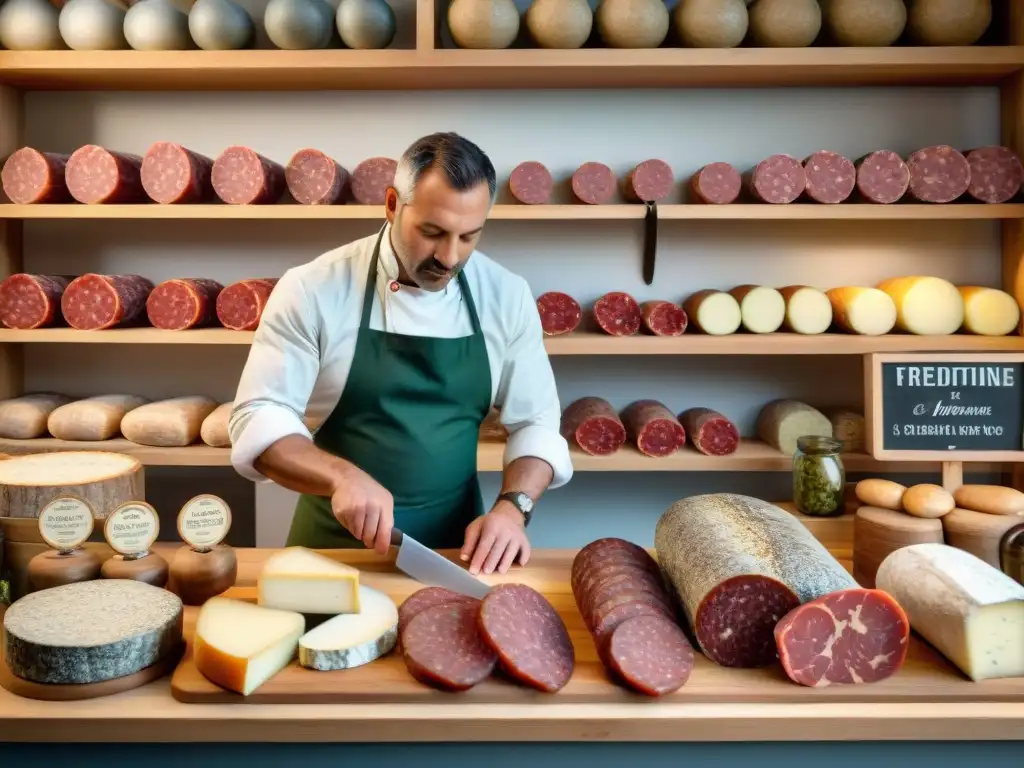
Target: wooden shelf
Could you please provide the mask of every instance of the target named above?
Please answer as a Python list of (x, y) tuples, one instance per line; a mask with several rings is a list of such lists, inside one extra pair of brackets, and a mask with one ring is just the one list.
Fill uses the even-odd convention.
[(747, 48), (712, 50), (681, 49), (619, 50), (596, 48), (569, 51), (529, 49), (489, 51), (466, 50), (166, 51), (0, 51), (0, 83), (36, 90), (88, 89), (95, 90), (422, 90), (509, 89), (931, 85), (941, 86), (992, 84), (1024, 69), (1024, 46), (973, 46), (959, 47), (828, 48), (780, 49)]

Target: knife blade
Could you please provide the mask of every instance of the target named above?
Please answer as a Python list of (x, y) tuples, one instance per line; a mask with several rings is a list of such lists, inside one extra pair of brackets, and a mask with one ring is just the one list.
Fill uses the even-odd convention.
[(409, 576), (426, 585), (443, 587), (459, 593), (482, 599), (490, 589), (490, 585), (475, 577), (463, 568), (405, 534), (397, 528), (392, 528), (391, 545), (398, 548), (397, 567)]

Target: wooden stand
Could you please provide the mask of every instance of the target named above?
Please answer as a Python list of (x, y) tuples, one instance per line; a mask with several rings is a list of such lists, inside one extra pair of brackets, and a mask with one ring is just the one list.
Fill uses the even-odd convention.
[(181, 598), (186, 605), (201, 605), (211, 598), (234, 586), (237, 575), (237, 559), (234, 549), (221, 543), (230, 529), (231, 519), (230, 509), (224, 500), (209, 494), (203, 494), (187, 501), (179, 514), (177, 523), (179, 534), (187, 544), (176, 552), (170, 564), (171, 587)]
[(101, 563), (99, 557), (91, 551), (80, 548), (68, 551), (48, 551), (35, 556), (28, 564), (28, 579), (30, 592), (99, 578), (101, 573)]
[(148, 551), (159, 535), (159, 518), (155, 509), (144, 501), (131, 501), (117, 507), (108, 517), (104, 526), (104, 537), (117, 554), (103, 563), (101, 573), (104, 578), (137, 580), (159, 587), (164, 587), (168, 580), (169, 570), (168, 563), (159, 555)]
[(163, 587), (167, 584), (169, 576), (169, 566), (165, 559), (154, 553), (147, 553), (138, 558), (119, 554), (105, 561), (101, 567), (101, 574), (103, 578), (114, 579), (129, 579), (141, 581), (159, 587)]
[(37, 519), (40, 536), (53, 549), (34, 556), (28, 563), (28, 590), (35, 591), (95, 579), (100, 576), (101, 562), (98, 555), (81, 547), (91, 534), (94, 526), (94, 509), (86, 500), (70, 495), (56, 497), (39, 510)]
[[(137, 459), (129, 455), (102, 451), (68, 451), (52, 453), (40, 453), (13, 457), (0, 463), (0, 484), (5, 490), (0, 496), (0, 516), (36, 518), (45, 504), (60, 496), (71, 496), (85, 500), (100, 519), (105, 518), (119, 505), (127, 501), (145, 497), (143, 464)], [(49, 482), (43, 483), (33, 480), (40, 477), (47, 477)]]

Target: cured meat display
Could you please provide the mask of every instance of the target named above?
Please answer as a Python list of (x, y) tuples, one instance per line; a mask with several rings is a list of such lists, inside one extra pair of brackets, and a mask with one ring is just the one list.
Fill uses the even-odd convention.
[(224, 286), (216, 281), (204, 278), (178, 278), (165, 281), (156, 286), (146, 301), (147, 318), (154, 327), (166, 330), (183, 330), (212, 324), (216, 319), (216, 301)]
[(970, 168), (970, 183), (967, 191), (971, 198), (983, 203), (1006, 203), (1017, 195), (1024, 180), (1024, 168), (1018, 155), (1008, 148), (999, 146), (986, 146), (967, 152), (965, 156)]
[(623, 446), (627, 437), (625, 427), (612, 405), (600, 397), (588, 396), (572, 402), (563, 412), (561, 419), (561, 434), (570, 444), (578, 447), (586, 453), (595, 456), (605, 456), (613, 454)]
[(748, 173), (748, 186), (755, 198), (763, 202), (773, 204), (789, 204), (797, 200), (804, 192), (807, 185), (807, 178), (802, 164), (794, 157), (783, 154), (775, 154), (761, 161)]
[(148, 197), (157, 203), (166, 204), (181, 204), (206, 202), (212, 200), (215, 196), (211, 178), (214, 160), (173, 142), (161, 141), (153, 144), (143, 158), (141, 166), (141, 182)]
[(569, 333), (577, 329), (582, 319), (582, 310), (578, 302), (569, 295), (559, 292), (546, 292), (537, 298), (536, 302), (541, 321), (542, 329), (545, 334), (551, 336)]
[(909, 188), (910, 180), (910, 171), (903, 159), (895, 152), (888, 150), (880, 150), (868, 154), (856, 163), (856, 187), (861, 196), (869, 202), (880, 204), (892, 204), (903, 198)]
[(62, 314), (70, 326), (79, 330), (101, 330), (130, 325), (145, 317), (147, 298), (156, 286), (148, 279), (137, 274), (107, 275), (87, 273), (70, 281), (61, 298)]
[(634, 202), (660, 202), (671, 194), (674, 184), (674, 175), (672, 169), (666, 162), (656, 159), (651, 159), (638, 164), (627, 176), (624, 181), (624, 193), (627, 199)]
[(668, 301), (655, 300), (646, 302), (641, 307), (643, 326), (648, 332), (657, 336), (679, 336), (685, 332), (688, 322), (686, 313), (681, 306)]
[(664, 404), (652, 399), (636, 400), (626, 407), (619, 416), (625, 428), (628, 439), (635, 444), (642, 454), (652, 457), (662, 457), (670, 455), (685, 445), (685, 432), (683, 427), (673, 414)]
[(518, 164), (509, 177), (509, 187), (512, 195), (519, 203), (535, 205), (549, 203), (554, 184), (550, 171), (541, 163), (534, 161), (528, 161)]
[(66, 203), (72, 200), (65, 178), (65, 169), (70, 155), (40, 151), (30, 147), (22, 147), (11, 154), (5, 162), (0, 173), (0, 179), (4, 192), (13, 204)]
[(64, 318), (60, 311), (61, 299), (68, 285), (75, 278), (66, 276), (15, 273), (0, 283), (0, 321), (7, 328), (24, 330), (48, 327), (56, 324), (64, 325)]
[(343, 197), (349, 190), (349, 172), (332, 158), (319, 150), (307, 148), (300, 150), (293, 155), (287, 164), (285, 173), (287, 186), (292, 197), (302, 205), (328, 205), (344, 202)]
[(86, 204), (118, 204), (143, 202), (148, 199), (141, 181), (142, 158), (137, 155), (112, 151), (96, 145), (86, 145), (76, 150), (69, 158), (65, 170), (65, 178), (69, 192), (78, 202)]
[(643, 319), (640, 307), (634, 298), (625, 292), (609, 292), (600, 297), (594, 304), (592, 310), (593, 316), (599, 328), (606, 333), (615, 336), (633, 336), (639, 331)]
[(700, 407), (695, 407), (686, 410), (679, 416), (679, 420), (691, 445), (701, 453), (711, 456), (723, 456), (733, 454), (740, 444), (740, 433), (734, 423), (720, 413), (711, 409)]
[(367, 205), (382, 205), (385, 201), (386, 192), (388, 187), (393, 185), (397, 168), (397, 161), (384, 157), (375, 157), (363, 161), (356, 166), (352, 174), (351, 185), (351, 193), (353, 198), (357, 203)]
[(958, 199), (967, 192), (971, 179), (971, 166), (961, 152), (947, 145), (940, 145), (919, 150), (910, 155), (907, 164), (910, 173), (909, 194), (917, 200), (926, 203), (948, 203)]
[(615, 193), (617, 182), (614, 172), (607, 165), (597, 162), (587, 162), (580, 166), (573, 175), (571, 181), (571, 188), (576, 199), (583, 203), (594, 205), (602, 204), (608, 202)]
[(240, 146), (231, 146), (224, 150), (215, 160), (212, 171), (212, 185), (218, 197), (226, 203), (234, 205), (276, 204), (283, 195), (286, 187), (285, 170), (280, 164), (261, 155), (248, 147)]
[(490, 676), (497, 663), (497, 655), (485, 641), (478, 630), (479, 606), (474, 602), (448, 602), (426, 608), (411, 618), (402, 633), (402, 654), (407, 669), (416, 680), (429, 685), (453, 691), (467, 690)]
[(248, 331), (255, 330), (258, 326), (268, 299), (278, 278), (254, 278), (239, 281), (223, 289), (216, 297), (216, 311), (217, 317), (223, 326), (230, 329)]
[(720, 162), (714, 162), (703, 167), (691, 177), (690, 187), (697, 201), (708, 204), (717, 204), (721, 205), (733, 203), (738, 199), (742, 188), (742, 176), (730, 163)]
[(822, 150), (814, 153), (805, 160), (803, 165), (806, 178), (806, 195), (816, 202), (826, 204), (838, 204), (848, 199), (856, 186), (856, 169), (852, 161), (840, 154), (830, 151)]

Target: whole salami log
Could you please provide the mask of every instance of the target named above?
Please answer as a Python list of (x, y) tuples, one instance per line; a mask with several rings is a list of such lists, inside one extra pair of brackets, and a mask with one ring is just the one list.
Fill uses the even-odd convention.
[(900, 201), (908, 190), (910, 182), (910, 171), (903, 159), (896, 152), (889, 150), (881, 150), (870, 153), (856, 162), (856, 187), (861, 196), (869, 202), (879, 204), (891, 204)]
[(582, 320), (582, 310), (578, 302), (569, 295), (559, 292), (546, 292), (537, 298), (536, 302), (544, 334), (551, 336), (565, 334), (576, 330)]
[(886, 679), (899, 671), (905, 661), (909, 644), (910, 624), (904, 610), (891, 596), (880, 590), (856, 588), (833, 592), (794, 608), (777, 623), (774, 632), (779, 659), (786, 674), (792, 681), (805, 686), (820, 688), (833, 684), (873, 683)]
[(687, 314), (681, 306), (668, 301), (655, 300), (646, 302), (641, 307), (643, 326), (649, 333), (659, 336), (679, 336), (685, 332), (688, 322)]
[(385, 201), (387, 188), (393, 185), (397, 168), (397, 161), (383, 157), (374, 157), (359, 163), (353, 171), (351, 183), (351, 193), (353, 198), (357, 203), (367, 205), (382, 205)]
[(672, 169), (666, 162), (656, 159), (649, 159), (637, 165), (626, 177), (624, 181), (624, 194), (627, 199), (634, 202), (658, 202), (665, 199), (671, 194), (674, 183), (674, 175)]
[(258, 326), (268, 299), (277, 281), (277, 278), (254, 278), (239, 281), (223, 289), (216, 298), (216, 316), (224, 327), (234, 330), (255, 330)]
[(651, 399), (642, 399), (631, 403), (620, 413), (620, 418), (626, 430), (627, 438), (637, 446), (638, 450), (646, 456), (658, 458), (670, 455), (685, 445), (685, 432), (683, 427), (670, 410), (661, 402)]
[(286, 187), (285, 170), (281, 165), (244, 146), (231, 146), (224, 150), (216, 159), (213, 165), (211, 179), (214, 190), (219, 198), (226, 203), (234, 205), (257, 205), (277, 203), (283, 195)]
[(349, 187), (349, 173), (332, 158), (319, 150), (307, 148), (297, 151), (289, 161), (286, 167), (286, 183), (291, 195), (298, 202), (305, 205), (331, 205), (341, 202)]
[(790, 155), (782, 154), (775, 154), (761, 161), (748, 174), (748, 186), (755, 198), (765, 203), (774, 204), (790, 204), (797, 200), (805, 191), (807, 184), (806, 174), (800, 161)]
[(967, 192), (971, 178), (971, 168), (963, 154), (947, 144), (920, 149), (909, 156), (907, 164), (910, 173), (909, 194), (922, 203), (947, 203), (955, 201)]
[(512, 196), (520, 203), (533, 205), (540, 204), (547, 204), (550, 199), (554, 185), (552, 176), (548, 169), (541, 163), (534, 161), (529, 161), (518, 164), (510, 175), (509, 186)]
[(848, 199), (853, 192), (856, 184), (856, 169), (852, 161), (842, 155), (832, 151), (820, 150), (809, 156), (803, 164), (806, 181), (805, 191), (807, 196), (816, 202), (826, 204), (839, 204)]
[(69, 192), (78, 202), (86, 204), (117, 204), (142, 202), (149, 200), (141, 182), (142, 157), (136, 155), (111, 151), (96, 145), (84, 145), (71, 154), (65, 168), (65, 178)]
[(596, 323), (604, 332), (614, 336), (631, 336), (638, 333), (643, 319), (640, 306), (632, 296), (623, 292), (610, 292), (598, 298), (593, 306), (592, 311)]
[(410, 674), (420, 682), (453, 691), (467, 690), (488, 677), (497, 663), (497, 655), (484, 641), (478, 629), (479, 605), (475, 602), (448, 602), (426, 608), (410, 619), (402, 634), (402, 647), (403, 659)]
[(41, 328), (64, 324), (63, 316), (59, 310), (62, 296), (68, 285), (74, 278), (65, 276), (16, 273), (4, 280), (0, 285), (0, 321), (7, 328), (24, 330)]
[(398, 642), (400, 647), (402, 633), (412, 619), (427, 608), (451, 603), (466, 602), (478, 605), (480, 601), (473, 597), (455, 592), (442, 587), (433, 586), (420, 589), (415, 592), (405, 599), (399, 607)]
[(13, 204), (48, 204), (70, 202), (72, 198), (67, 186), (65, 175), (66, 166), (70, 156), (65, 154), (43, 152), (30, 147), (22, 147), (11, 154), (4, 164), (0, 174), (3, 190)]
[(980, 202), (993, 204), (1008, 202), (1017, 195), (1024, 180), (1024, 168), (1018, 155), (1008, 148), (999, 146), (985, 146), (967, 152), (965, 156), (970, 168), (970, 182), (967, 192), (974, 199)]
[(752, 497), (734, 494), (708, 494), (688, 497), (676, 502), (663, 514), (656, 525), (655, 542), (658, 560), (679, 597), (702, 651), (717, 664), (733, 667), (756, 667), (771, 664), (776, 658), (774, 630), (779, 618), (802, 603), (839, 590), (858, 587), (846, 570), (794, 516), (773, 505)]
[(600, 397), (588, 396), (579, 399), (570, 404), (563, 412), (561, 419), (561, 433), (566, 440), (590, 455), (599, 456), (611, 455), (622, 447), (626, 439), (625, 427), (610, 403)]
[(691, 177), (690, 187), (696, 200), (701, 203), (722, 205), (734, 203), (741, 193), (742, 185), (742, 176), (731, 164), (723, 162), (715, 162), (706, 165)]
[(680, 414), (679, 419), (692, 446), (701, 453), (711, 456), (723, 456), (735, 453), (740, 443), (740, 434), (735, 424), (719, 412), (704, 407), (693, 407)]
[(146, 193), (153, 201), (163, 204), (185, 204), (206, 202), (214, 199), (215, 195), (211, 179), (214, 160), (173, 142), (159, 141), (150, 146), (142, 160), (141, 171), (141, 182)]
[(574, 196), (582, 203), (596, 205), (608, 202), (614, 196), (616, 185), (616, 179), (613, 171), (607, 165), (597, 162), (587, 162), (580, 166), (572, 176), (571, 185)]
[(609, 634), (602, 654), (612, 674), (638, 692), (651, 696), (662, 696), (676, 691), (688, 681), (694, 664), (694, 653), (691, 644), (678, 624), (662, 616), (638, 615), (621, 622)]
[(70, 282), (64, 292), (61, 301), (62, 314), (70, 326), (79, 330), (101, 330), (136, 324), (145, 317), (147, 298), (156, 286), (148, 279), (137, 274), (107, 275), (87, 273)]
[(216, 301), (224, 286), (219, 282), (204, 278), (179, 278), (165, 281), (156, 286), (146, 301), (147, 318), (154, 327), (166, 330), (182, 330), (211, 325), (216, 319)]

